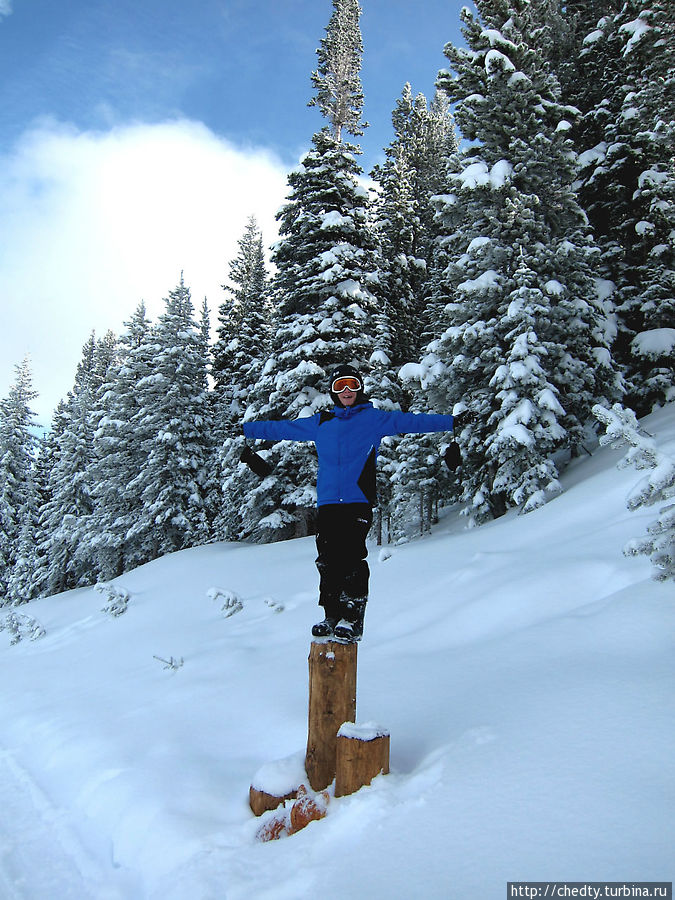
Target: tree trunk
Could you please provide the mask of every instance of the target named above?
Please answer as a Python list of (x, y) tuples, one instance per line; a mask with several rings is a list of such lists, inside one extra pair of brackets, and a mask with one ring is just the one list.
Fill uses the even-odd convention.
[(311, 787), (316, 791), (323, 790), (333, 781), (336, 771), (336, 753), (337, 733), (343, 723), (355, 721), (356, 709), (357, 643), (323, 642), (312, 642), (309, 657), (309, 701), (308, 736), (305, 768)]

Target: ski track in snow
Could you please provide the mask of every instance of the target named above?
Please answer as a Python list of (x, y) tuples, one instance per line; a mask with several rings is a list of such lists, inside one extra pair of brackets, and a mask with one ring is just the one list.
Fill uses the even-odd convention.
[(126, 900), (129, 896), (104, 883), (104, 873), (99, 872), (66, 820), (65, 814), (56, 809), (27, 772), (18, 765), (9, 752), (0, 750), (0, 897), (4, 900)]

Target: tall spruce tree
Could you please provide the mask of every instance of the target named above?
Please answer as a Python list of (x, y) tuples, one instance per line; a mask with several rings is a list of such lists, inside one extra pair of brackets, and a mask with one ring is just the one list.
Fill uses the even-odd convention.
[[(334, 12), (319, 54), (319, 67), (313, 78), (317, 93), (314, 102), (331, 123), (313, 136), (311, 150), (289, 176), (290, 196), (279, 214), (280, 236), (272, 257), (277, 269), (273, 284), (274, 313), (271, 352), (251, 396), (246, 418), (285, 418), (311, 414), (330, 402), (326, 390), (326, 376), (338, 361), (365, 366), (376, 346), (376, 302), (372, 289), (377, 279), (376, 245), (368, 219), (368, 194), (359, 184), (358, 148), (342, 140), (346, 132), (355, 135), (362, 133), (361, 111), (363, 99), (360, 87), (361, 39), (358, 21), (360, 10), (355, 0), (334, 0)], [(251, 490), (244, 512), (244, 531), (262, 540), (273, 540), (304, 533), (313, 526), (315, 499), (316, 459), (312, 448), (280, 442), (271, 451), (274, 473), (259, 490)]]
[(360, 26), (361, 9), (357, 0), (333, 0), (333, 13), (317, 51), (318, 67), (312, 74), (312, 83), (317, 93), (309, 102), (308, 106), (318, 106), (322, 114), (329, 122), (334, 136), (338, 142), (342, 140), (343, 129), (354, 136), (362, 135), (367, 124), (361, 120), (364, 99), (360, 76), (363, 47)]
[(12, 574), (19, 559), (23, 558), (33, 537), (37, 499), (34, 478), (35, 455), (37, 444), (35, 415), (31, 409), (31, 403), (38, 396), (32, 385), (32, 376), (28, 357), (15, 367), (15, 379), (6, 398), (0, 401), (0, 605), (14, 602), (20, 598), (15, 585), (11, 587)]
[[(396, 375), (402, 366), (417, 358), (423, 343), (430, 286), (429, 274), (435, 230), (432, 197), (445, 191), (448, 168), (452, 167), (457, 148), (453, 122), (445, 95), (438, 93), (429, 108), (423, 94), (414, 97), (407, 83), (392, 115), (395, 137), (386, 151), (387, 161), (373, 171), (379, 188), (374, 213), (380, 245), (381, 265), (379, 291), (383, 333), (388, 337), (388, 342), (379, 341), (376, 365), (380, 387), (378, 394), (407, 408), (423, 410), (423, 401), (403, 388)], [(410, 520), (415, 519), (422, 533), (430, 528), (440, 484), (435, 447), (439, 441), (434, 436), (417, 436), (384, 441), (380, 454), (377, 523), (390, 540), (401, 540), (411, 529)]]
[(126, 536), (141, 514), (141, 499), (137, 491), (130, 488), (143, 463), (142, 432), (138, 419), (141, 414), (142, 393), (138, 391), (140, 383), (151, 374), (153, 362), (149, 339), (150, 326), (144, 304), (140, 303), (130, 320), (125, 324), (126, 330), (119, 340), (118, 359), (109, 368), (105, 379), (99, 387), (94, 422), (94, 451), (90, 474), (92, 487), (93, 509), (87, 523), (85, 539), (98, 579), (108, 580), (121, 574), (132, 566)]
[(582, 442), (593, 402), (611, 399), (616, 387), (594, 280), (597, 251), (572, 188), (575, 176), (568, 136), (570, 111), (561, 103), (559, 83), (529, 39), (540, 23), (536, 6), (525, 0), (477, 0), (478, 19), (466, 8), (461, 12), (467, 49), (447, 44), (445, 51), (456, 74), (440, 72), (439, 85), (456, 105), (456, 119), (469, 146), (463, 154), (461, 171), (452, 177), (453, 189), (438, 201), (438, 215), (444, 231), (437, 242), (433, 311), (436, 333), (428, 345), (418, 377), (433, 405), (440, 410), (452, 409), (454, 402), (464, 401), (476, 420), (466, 438), (463, 497), (474, 521), (501, 514), (509, 507), (531, 510), (559, 488), (550, 454), (564, 447), (575, 448)]
[(392, 116), (395, 138), (385, 152), (387, 158), (384, 164), (375, 168), (372, 174), (379, 188), (373, 214), (379, 235), (381, 258), (380, 293), (390, 321), (392, 366), (396, 368), (417, 358), (421, 347), (421, 323), (424, 319), (428, 291), (429, 267), (434, 235), (432, 197), (445, 187), (447, 169), (450, 159), (457, 150), (453, 123), (445, 97), (439, 93), (429, 109), (424, 94), (413, 98), (410, 85), (406, 84)]
[[(614, 14), (605, 16), (586, 37), (579, 59), (580, 74), (577, 103), (582, 106), (584, 127), (577, 139), (580, 152), (580, 200), (586, 207), (601, 247), (604, 273), (617, 287), (614, 295), (619, 331), (614, 352), (624, 369), (627, 388), (626, 401), (641, 414), (649, 412), (654, 403), (662, 403), (674, 396), (675, 386), (673, 323), (675, 316), (675, 246), (672, 227), (675, 220), (675, 103), (673, 99), (673, 72), (675, 68), (675, 13), (672, 4), (660, 0), (650, 3), (626, 0)], [(599, 85), (590, 94), (586, 84)]]
[(207, 378), (207, 361), (204, 356), (203, 336), (195, 319), (190, 293), (181, 273), (180, 282), (165, 300), (165, 311), (147, 338), (152, 360), (152, 371), (138, 382), (139, 409), (132, 420), (141, 440), (141, 467), (128, 488), (139, 496), (142, 506), (139, 515), (126, 534), (128, 564), (136, 565), (173, 551), (205, 543), (209, 537), (209, 525), (204, 501), (208, 471), (207, 462), (211, 447), (212, 423), (208, 417)]
[(229, 282), (223, 286), (228, 299), (220, 306), (218, 340), (214, 348), (216, 427), (219, 445), (213, 458), (215, 487), (212, 501), (215, 509), (214, 536), (219, 539), (236, 539), (244, 534), (242, 514), (250, 488), (249, 472), (238, 465), (243, 443), (239, 433), (241, 419), (249, 404), (270, 347), (272, 307), (262, 234), (255, 219), (252, 215), (238, 244), (238, 253), (229, 264)]
[(269, 345), (271, 312), (269, 280), (266, 267), (262, 233), (254, 216), (251, 216), (238, 243), (238, 253), (229, 263), (229, 282), (223, 286), (227, 298), (219, 307), (218, 338), (213, 350), (213, 373), (218, 414), (218, 424), (225, 436), (239, 422), (248, 402), (249, 392), (256, 382)]
[(89, 519), (94, 510), (94, 498), (92, 494), (92, 468), (95, 457), (93, 434), (97, 393), (114, 358), (116, 344), (114, 335), (109, 333), (97, 343), (94, 333), (84, 346), (81, 360), (78, 365), (73, 388), (69, 393), (66, 402), (59, 405), (53, 419), (50, 456), (51, 462), (47, 487), (48, 498), (41, 508), (38, 522), (39, 546), (42, 562), (36, 577), (40, 594), (52, 594), (93, 583), (97, 578), (87, 539)]

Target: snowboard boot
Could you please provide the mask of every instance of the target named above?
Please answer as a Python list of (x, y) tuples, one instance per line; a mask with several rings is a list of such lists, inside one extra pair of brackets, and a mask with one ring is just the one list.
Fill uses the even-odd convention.
[(342, 605), (342, 618), (334, 629), (334, 636), (339, 639), (350, 642), (357, 642), (361, 640), (363, 634), (366, 603), (366, 599), (344, 599)]
[(333, 636), (335, 628), (339, 621), (338, 617), (326, 616), (322, 621), (314, 625), (311, 630), (312, 635), (316, 637), (328, 637)]

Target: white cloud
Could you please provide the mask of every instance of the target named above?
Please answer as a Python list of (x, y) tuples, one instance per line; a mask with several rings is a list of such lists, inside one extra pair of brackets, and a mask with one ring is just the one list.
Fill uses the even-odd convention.
[(0, 18), (11, 14), (13, 10), (12, 9), (12, 5), (11, 0), (0, 0)]
[(249, 216), (255, 214), (267, 245), (277, 238), (275, 214), (287, 193), (286, 172), (281, 162), (265, 149), (235, 147), (196, 122), (183, 120), (155, 125), (130, 125), (105, 132), (83, 132), (49, 121), (25, 134), (10, 154), (0, 160), (0, 298), (3, 326), (0, 330), (0, 396), (4, 396), (14, 376), (14, 365), (29, 351), (33, 362), (36, 389), (41, 393), (34, 407), (46, 425), (57, 401), (70, 390), (81, 349), (93, 328), (100, 337), (109, 328), (118, 334), (142, 298), (153, 320), (163, 309), (162, 299), (176, 285), (182, 269), (197, 307), (207, 295), (214, 325), (223, 294), (221, 287)]

